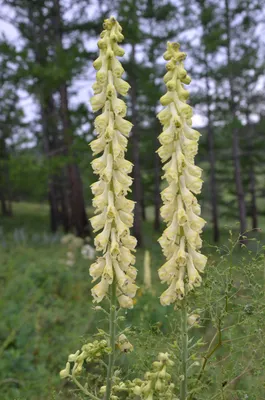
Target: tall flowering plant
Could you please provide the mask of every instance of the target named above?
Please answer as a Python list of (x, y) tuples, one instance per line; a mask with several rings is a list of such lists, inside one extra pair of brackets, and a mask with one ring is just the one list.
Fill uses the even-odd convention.
[(132, 127), (131, 123), (125, 119), (127, 108), (125, 102), (117, 96), (120, 95), (125, 96), (131, 86), (122, 77), (124, 70), (117, 56), (124, 56), (124, 51), (118, 44), (123, 40), (122, 29), (114, 17), (104, 21), (104, 29), (98, 42), (100, 52), (99, 56), (94, 62), (94, 66), (97, 71), (96, 76), (96, 81), (93, 87), (95, 95), (91, 99), (92, 108), (94, 112), (102, 110), (101, 114), (95, 118), (95, 127), (98, 137), (90, 143), (94, 156), (101, 155), (92, 161), (92, 168), (99, 178), (92, 186), (92, 191), (94, 195), (93, 203), (96, 215), (90, 219), (94, 232), (100, 231), (95, 238), (95, 249), (103, 253), (90, 268), (90, 274), (94, 281), (100, 280), (92, 289), (92, 294), (95, 302), (100, 303), (108, 293), (110, 298), (110, 316), (109, 339), (111, 350), (109, 359), (105, 397), (109, 400), (111, 393), (112, 380), (114, 369), (114, 358), (116, 338), (116, 298), (122, 308), (132, 308), (137, 288), (135, 281), (137, 272), (134, 266), (135, 260), (133, 253), (136, 246), (136, 239), (130, 235), (130, 228), (133, 224), (133, 214), (134, 202), (126, 198), (133, 180), (129, 175), (132, 171), (132, 163), (125, 159), (128, 137)]
[(198, 150), (198, 140), (201, 134), (192, 128), (192, 108), (187, 103), (189, 93), (182, 84), (189, 84), (191, 80), (186, 71), (183, 63), (186, 57), (185, 53), (181, 51), (178, 43), (168, 43), (164, 58), (167, 62), (166, 66), (167, 72), (163, 78), (168, 91), (159, 99), (164, 108), (158, 113), (158, 117), (163, 127), (163, 131), (158, 138), (161, 144), (158, 153), (163, 163), (164, 178), (167, 183), (166, 188), (161, 193), (163, 204), (161, 208), (161, 215), (167, 226), (159, 240), (163, 252), (166, 258), (166, 263), (158, 270), (161, 281), (168, 284), (168, 288), (162, 293), (160, 300), (162, 305), (168, 305), (177, 301), (181, 301), (182, 360), (182, 370), (180, 390), (180, 400), (186, 400), (188, 395), (188, 372), (189, 354), (188, 323), (193, 316), (188, 316), (186, 297), (187, 293), (201, 284), (201, 277), (207, 261), (207, 257), (200, 253), (202, 242), (200, 235), (206, 222), (200, 215), (201, 210), (195, 195), (200, 193), (202, 185), (201, 175), (203, 171), (195, 164), (194, 159)]
[(91, 99), (92, 108), (94, 112), (102, 110), (101, 114), (95, 118), (95, 127), (98, 137), (90, 143), (94, 156), (101, 155), (92, 161), (92, 168), (99, 178), (92, 186), (92, 191), (94, 195), (93, 203), (96, 215), (90, 219), (94, 232), (100, 231), (95, 238), (95, 249), (104, 253), (90, 268), (90, 274), (94, 281), (100, 280), (92, 289), (93, 298), (98, 304), (108, 293), (111, 285), (121, 307), (126, 308), (133, 308), (133, 298), (138, 287), (134, 284), (137, 272), (133, 265), (135, 261), (134, 251), (136, 244), (136, 239), (131, 235), (129, 230), (133, 223), (133, 214), (134, 202), (126, 198), (132, 183), (132, 178), (128, 175), (132, 170), (132, 163), (125, 159), (125, 153), (127, 148), (128, 136), (133, 125), (125, 119), (127, 107), (124, 101), (118, 98), (118, 94), (125, 96), (130, 88), (129, 84), (122, 78), (124, 70), (117, 56), (124, 56), (124, 50), (117, 44), (123, 40), (121, 25), (113, 18), (104, 21), (104, 29), (98, 42), (100, 52), (99, 56), (94, 62), (94, 66), (97, 71), (95, 83), (93, 87), (95, 95)]
[(200, 193), (202, 185), (201, 175), (203, 171), (193, 162), (198, 149), (199, 132), (191, 128), (192, 107), (186, 103), (190, 93), (183, 87), (183, 83), (188, 85), (191, 80), (183, 66), (186, 54), (180, 51), (179, 43), (168, 43), (164, 58), (168, 61), (166, 65), (167, 72), (164, 79), (167, 89), (167, 93), (161, 97), (160, 101), (164, 108), (159, 112), (158, 117), (163, 127), (163, 131), (158, 138), (161, 146), (157, 151), (164, 165), (163, 169), (164, 173), (163, 177), (167, 183), (166, 187), (161, 193), (163, 204), (161, 211), (161, 215), (167, 225), (159, 241), (167, 261), (159, 270), (159, 276), (162, 282), (166, 282), (170, 286), (161, 296), (161, 305), (168, 305), (182, 299), (188, 292), (201, 283), (201, 273), (203, 273), (207, 258), (199, 252), (202, 245), (200, 235), (205, 224), (205, 220), (200, 217), (201, 210), (195, 195)]
[[(110, 303), (110, 311), (103, 310), (109, 317), (109, 333), (104, 335), (106, 340), (96, 341), (84, 345), (81, 350), (69, 355), (66, 367), (60, 374), (62, 378), (71, 378), (86, 396), (92, 399), (100, 400), (78, 381), (77, 375), (81, 373), (84, 362), (96, 361), (107, 366), (107, 374), (106, 384), (100, 388), (100, 395), (104, 395), (104, 400), (115, 399), (112, 395), (112, 389), (115, 378), (114, 371), (115, 352), (117, 347), (122, 351), (131, 351), (132, 347), (124, 334), (120, 335), (116, 333), (117, 318), (117, 301), (121, 308), (129, 309), (133, 307), (133, 299), (137, 290), (135, 282), (137, 271), (134, 266), (135, 260), (134, 252), (137, 243), (135, 238), (129, 234), (133, 223), (133, 214), (134, 202), (126, 198), (133, 180), (129, 175), (132, 170), (132, 163), (125, 159), (129, 134), (133, 125), (125, 119), (127, 108), (125, 102), (117, 96), (120, 95), (125, 96), (130, 88), (129, 84), (122, 78), (124, 70), (117, 56), (124, 56), (124, 51), (118, 44), (123, 40), (122, 29), (114, 17), (104, 21), (104, 29), (98, 42), (99, 56), (93, 63), (96, 72), (96, 81), (93, 86), (94, 95), (91, 99), (91, 105), (94, 112), (102, 111), (95, 119), (95, 129), (98, 136), (90, 144), (94, 156), (98, 156), (91, 162), (94, 173), (100, 177), (91, 187), (94, 196), (93, 203), (95, 214), (90, 220), (95, 234), (95, 247), (97, 251), (102, 253), (90, 267), (90, 273), (94, 282), (98, 281), (92, 289), (93, 302), (100, 303), (106, 296)], [(108, 366), (102, 360), (105, 355), (109, 356)]]

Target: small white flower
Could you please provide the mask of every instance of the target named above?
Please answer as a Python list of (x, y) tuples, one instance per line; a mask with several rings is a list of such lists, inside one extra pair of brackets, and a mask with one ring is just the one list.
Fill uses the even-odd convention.
[(83, 258), (87, 259), (92, 260), (95, 258), (95, 249), (91, 246), (88, 244), (87, 244), (83, 246), (81, 250), (81, 255), (82, 253)]
[(73, 259), (67, 259), (66, 261), (66, 265), (71, 267), (75, 264), (75, 260)]

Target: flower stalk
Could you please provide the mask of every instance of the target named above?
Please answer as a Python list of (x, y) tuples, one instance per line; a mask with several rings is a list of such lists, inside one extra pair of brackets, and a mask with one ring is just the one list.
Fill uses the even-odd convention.
[(188, 369), (189, 351), (187, 301), (186, 297), (189, 292), (200, 285), (202, 280), (201, 276), (206, 265), (207, 257), (201, 254), (202, 241), (200, 235), (206, 222), (200, 215), (201, 210), (195, 195), (201, 193), (202, 181), (201, 177), (202, 171), (196, 164), (194, 160), (198, 150), (198, 141), (201, 134), (192, 128), (192, 108), (187, 103), (189, 93), (182, 84), (189, 84), (191, 80), (184, 67), (185, 53), (181, 51), (178, 43), (168, 43), (164, 58), (167, 62), (166, 66), (167, 72), (164, 79), (167, 89), (167, 93), (161, 97), (160, 101), (164, 108), (158, 113), (158, 117), (164, 129), (158, 138), (161, 144), (158, 153), (163, 163), (164, 178), (167, 184), (161, 195), (163, 203), (161, 210), (161, 215), (167, 226), (159, 240), (163, 252), (166, 258), (166, 262), (158, 271), (161, 281), (168, 284), (168, 288), (162, 293), (160, 300), (162, 305), (169, 305), (177, 301), (181, 301), (181, 335), (182, 339), (181, 360), (181, 367), (180, 400), (187, 400), (188, 392)]
[(115, 281), (114, 281), (111, 288), (110, 309), (109, 330), (111, 351), (109, 355), (109, 359), (107, 371), (106, 393), (106, 397), (105, 395), (106, 400), (110, 399), (111, 394), (112, 382), (113, 372), (115, 357), (115, 350), (116, 328), (116, 285)]
[(182, 357), (181, 367), (182, 371), (180, 391), (180, 400), (185, 400), (187, 399), (188, 391), (188, 384), (187, 367), (189, 355), (188, 352), (188, 336), (187, 315), (187, 311), (186, 300), (184, 299), (181, 303), (181, 324), (182, 346)]
[(124, 56), (124, 51), (118, 44), (123, 40), (122, 29), (114, 17), (104, 21), (104, 29), (98, 42), (99, 56), (94, 62), (94, 66), (97, 71), (96, 76), (96, 81), (93, 86), (95, 95), (91, 99), (91, 105), (94, 112), (102, 110), (101, 114), (96, 117), (95, 124), (97, 138), (90, 143), (94, 155), (102, 154), (91, 162), (95, 174), (99, 175), (99, 180), (92, 185), (92, 191), (94, 195), (93, 204), (95, 208), (95, 216), (90, 219), (94, 232), (100, 231), (95, 238), (95, 249), (104, 253), (90, 268), (90, 274), (94, 281), (100, 280), (92, 289), (92, 294), (96, 303), (100, 302), (108, 295), (110, 299), (109, 330), (109, 345), (111, 349), (107, 371), (107, 379), (104, 397), (107, 400), (111, 398), (112, 385), (114, 369), (116, 332), (116, 302), (122, 308), (133, 308), (133, 299), (137, 290), (135, 282), (137, 271), (133, 266), (135, 262), (134, 252), (136, 245), (136, 239), (130, 235), (130, 229), (133, 224), (133, 214), (134, 202), (126, 198), (133, 180), (129, 175), (132, 171), (132, 163), (125, 159), (125, 154), (127, 150), (128, 137), (132, 127), (131, 123), (125, 119), (127, 108), (125, 102), (118, 97), (119, 94), (125, 96), (131, 86), (122, 77), (124, 70), (117, 56)]

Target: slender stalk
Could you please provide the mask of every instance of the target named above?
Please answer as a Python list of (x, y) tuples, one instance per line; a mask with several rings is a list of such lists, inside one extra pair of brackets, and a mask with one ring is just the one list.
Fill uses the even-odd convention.
[(116, 285), (115, 280), (114, 280), (111, 286), (110, 310), (109, 331), (111, 352), (109, 356), (108, 368), (107, 373), (106, 394), (105, 399), (108, 400), (110, 399), (111, 393), (112, 382), (114, 363), (115, 356), (115, 352), (116, 320)]
[(91, 393), (84, 387), (81, 385), (79, 381), (75, 378), (74, 374), (71, 376), (74, 382), (79, 388), (86, 396), (90, 397), (91, 400), (100, 400), (99, 398), (95, 396)]
[[(198, 376), (197, 381), (200, 381), (204, 372), (207, 363), (210, 358), (222, 344), (222, 336), (221, 321), (219, 318), (218, 329), (213, 338), (211, 341), (205, 356), (203, 357), (204, 359), (203, 364), (200, 371)], [(212, 346), (217, 336), (218, 334), (218, 341), (216, 345), (212, 348)]]
[(182, 346), (182, 380), (180, 388), (180, 400), (185, 400), (187, 399), (188, 387), (187, 374), (188, 352), (188, 337), (187, 316), (187, 304), (185, 299), (184, 298), (181, 302), (181, 324)]

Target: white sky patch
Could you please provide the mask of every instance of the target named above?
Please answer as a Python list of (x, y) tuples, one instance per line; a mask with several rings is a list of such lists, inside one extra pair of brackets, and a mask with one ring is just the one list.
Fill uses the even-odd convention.
[(192, 118), (192, 126), (193, 126), (199, 129), (200, 128), (205, 127), (205, 126), (207, 123), (207, 118), (198, 114), (194, 114)]
[(10, 42), (16, 41), (19, 37), (19, 34), (15, 27), (9, 23), (8, 23), (4, 21), (0, 18), (0, 36), (2, 36), (4, 34)]

